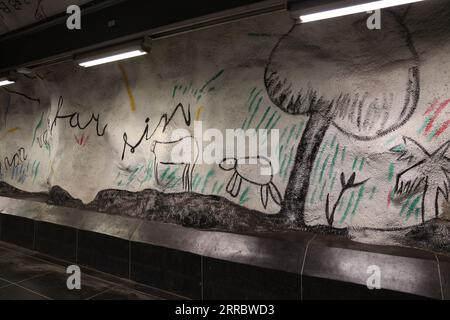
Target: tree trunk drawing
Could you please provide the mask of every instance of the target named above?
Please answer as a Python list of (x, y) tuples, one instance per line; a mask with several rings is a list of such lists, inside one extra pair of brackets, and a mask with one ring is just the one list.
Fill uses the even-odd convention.
[(306, 126), (302, 137), (298, 146), (294, 164), (289, 180), (282, 205), (282, 213), (287, 215), (291, 221), (295, 221), (299, 226), (305, 226), (304, 215), (302, 214), (304, 210), (310, 183), (310, 172), (312, 171), (316, 157), (326, 133), (330, 126), (332, 119), (331, 105), (321, 112), (315, 112), (311, 114)]

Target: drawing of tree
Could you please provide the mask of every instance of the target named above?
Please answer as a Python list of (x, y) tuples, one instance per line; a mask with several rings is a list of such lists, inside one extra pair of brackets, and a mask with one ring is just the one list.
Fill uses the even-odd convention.
[(294, 25), (278, 42), (273, 49), (266, 67), (264, 79), (267, 93), (273, 103), (284, 112), (294, 115), (303, 115), (309, 118), (302, 137), (299, 142), (294, 164), (287, 187), (282, 205), (281, 212), (301, 226), (305, 225), (304, 212), (310, 181), (310, 173), (322, 142), (331, 125), (355, 141), (371, 141), (391, 133), (406, 124), (414, 113), (419, 97), (419, 69), (418, 56), (409, 33), (399, 16), (386, 10), (383, 14), (383, 29), (375, 31), (366, 29), (366, 15), (359, 21), (352, 16), (312, 23)]

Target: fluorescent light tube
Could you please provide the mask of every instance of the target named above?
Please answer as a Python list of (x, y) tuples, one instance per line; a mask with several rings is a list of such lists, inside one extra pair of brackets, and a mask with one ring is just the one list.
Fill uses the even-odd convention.
[(147, 54), (148, 53), (142, 50), (134, 50), (129, 52), (118, 54), (113, 55), (101, 58), (99, 58), (82, 62), (79, 63), (80, 66), (85, 67), (90, 67), (108, 63), (122, 60), (140, 56)]
[(383, 0), (379, 1), (374, 1), (364, 4), (356, 5), (335, 9), (314, 13), (299, 16), (301, 23), (305, 23), (315, 21), (332, 18), (359, 13), (371, 11), (401, 5), (423, 1), (425, 0)]
[(9, 84), (14, 84), (15, 82), (16, 81), (11, 81), (7, 79), (0, 79), (0, 87), (2, 86), (11, 85)]
[(128, 59), (145, 55), (147, 52), (143, 46), (142, 41), (135, 43), (124, 44), (113, 47), (106, 48), (102, 50), (91, 53), (88, 53), (78, 58), (77, 61), (80, 66), (87, 68), (107, 63)]

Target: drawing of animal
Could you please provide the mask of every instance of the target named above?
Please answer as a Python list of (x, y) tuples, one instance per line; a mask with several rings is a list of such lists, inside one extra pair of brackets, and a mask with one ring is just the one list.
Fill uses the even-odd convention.
[(154, 164), (154, 173), (157, 184), (160, 184), (158, 170), (159, 165), (168, 165), (172, 166), (176, 165), (184, 167), (182, 176), (183, 188), (188, 191), (192, 190), (193, 173), (199, 157), (199, 147), (195, 137), (188, 136), (175, 141), (154, 141), (151, 146), (151, 151), (154, 155), (155, 159)]
[[(260, 194), (262, 205), (267, 209), (269, 194), (274, 202), (279, 205), (281, 205), (282, 199), (280, 192), (273, 182), (273, 167), (271, 161), (265, 157), (258, 156), (254, 157), (248, 157), (240, 159), (232, 158), (225, 158), (219, 165), (222, 170), (227, 171), (233, 171), (233, 174), (227, 185), (226, 190), (232, 197), (236, 197), (239, 195), (243, 180), (249, 183), (260, 187)], [(271, 175), (261, 175), (261, 169), (264, 168), (271, 168)]]

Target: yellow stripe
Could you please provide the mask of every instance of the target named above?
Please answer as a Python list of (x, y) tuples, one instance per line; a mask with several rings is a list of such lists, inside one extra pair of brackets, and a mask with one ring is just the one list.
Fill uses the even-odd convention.
[(135, 112), (136, 108), (135, 98), (134, 98), (131, 87), (129, 82), (128, 77), (126, 73), (124, 68), (123, 68), (122, 64), (119, 63), (119, 68), (121, 72), (123, 81), (125, 85), (128, 95), (130, 102), (130, 104), (131, 112)]
[(196, 113), (196, 117), (195, 120), (198, 121), (199, 121), (199, 120), (204, 109), (205, 108), (201, 106), (199, 107), (198, 108)]
[(0, 140), (3, 140), (8, 134), (13, 133), (21, 129), (19, 127), (15, 127), (15, 128), (8, 129), (1, 137)]

